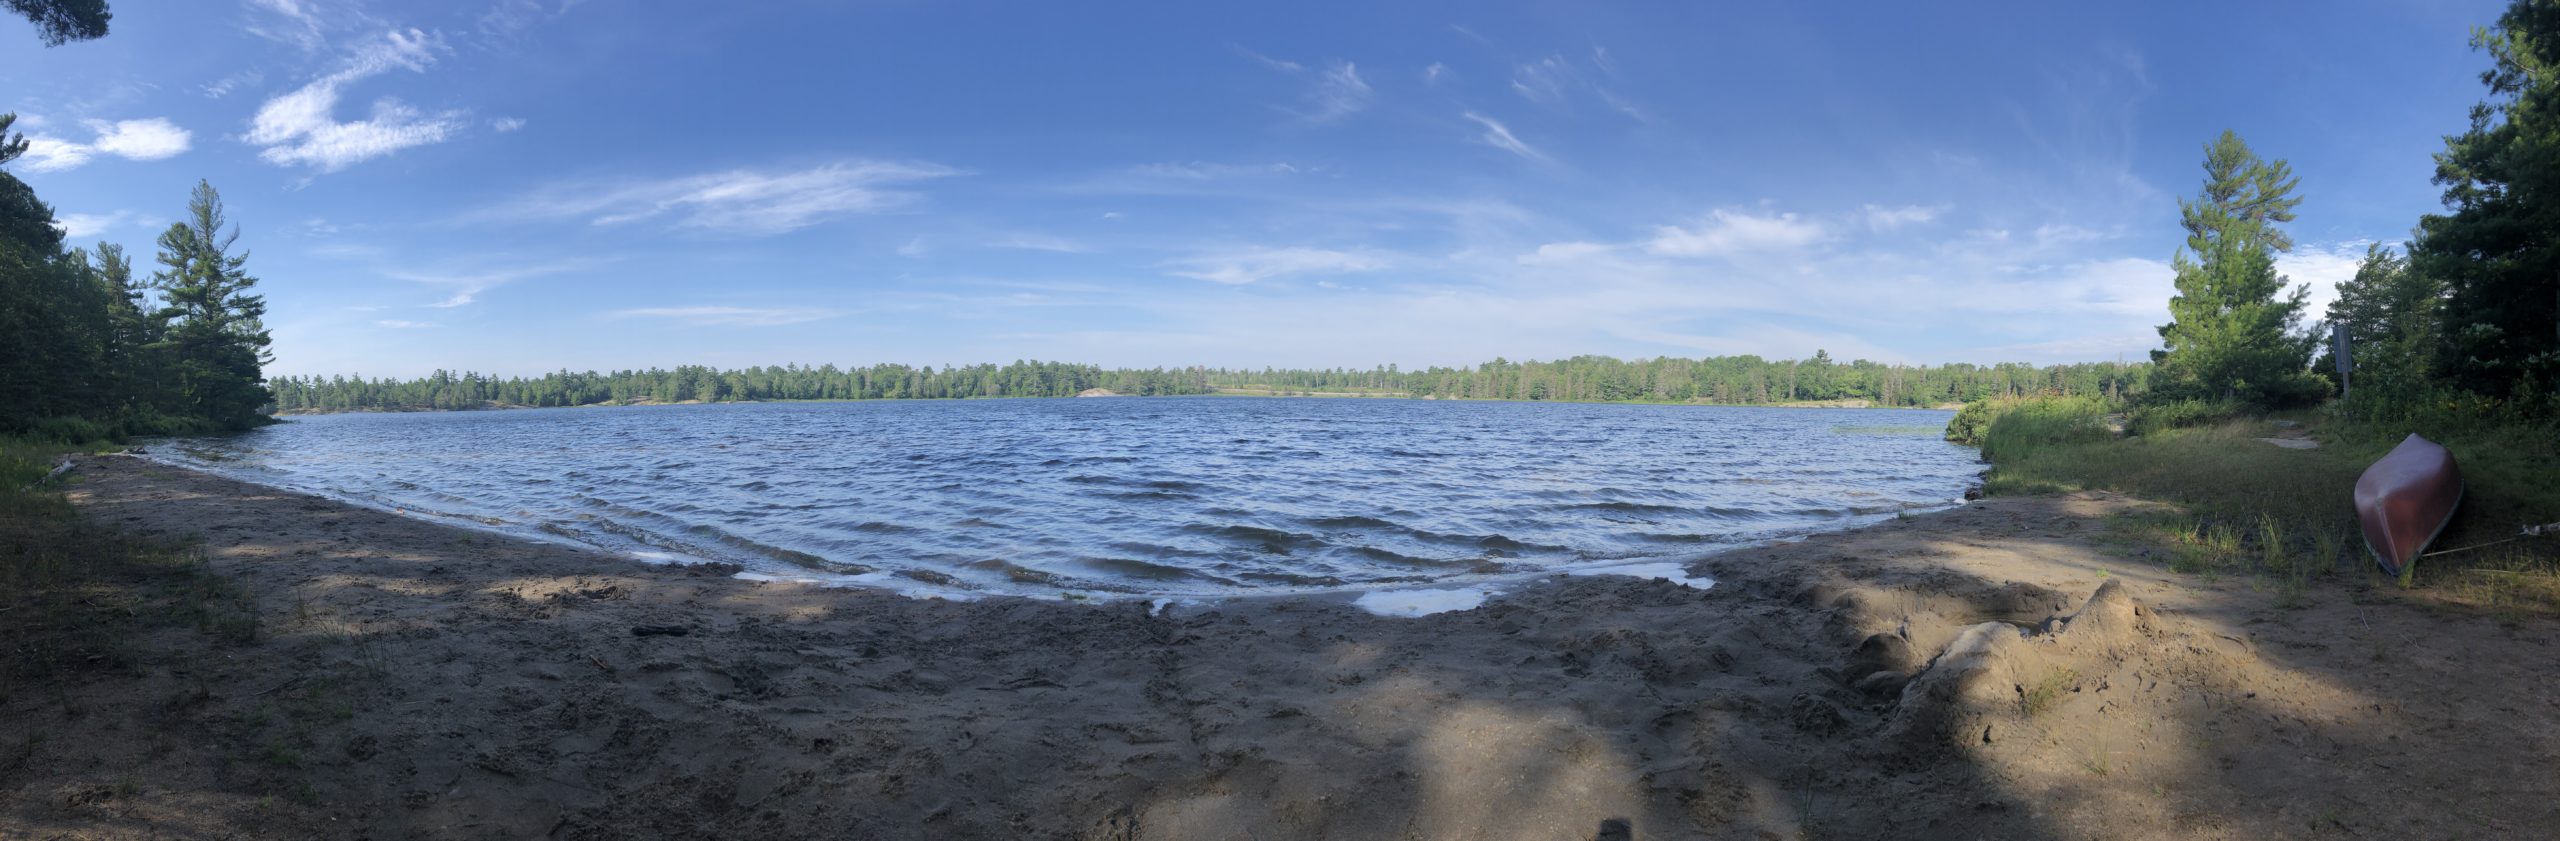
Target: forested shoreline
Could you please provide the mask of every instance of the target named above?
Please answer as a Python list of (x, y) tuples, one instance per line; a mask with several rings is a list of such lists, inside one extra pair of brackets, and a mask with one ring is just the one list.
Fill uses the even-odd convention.
[(706, 402), (1067, 397), (1095, 388), (1131, 396), (1172, 396), (1235, 392), (1287, 394), (1349, 392), (1414, 398), (1591, 402), (1645, 402), (1765, 405), (1796, 402), (1858, 401), (1877, 406), (1930, 407), (1997, 396), (2035, 394), (2117, 397), (2144, 389), (2149, 364), (2090, 363), (2039, 367), (2025, 364), (1912, 366), (1858, 360), (1841, 364), (1820, 351), (1810, 360), (1767, 360), (1754, 356), (1625, 360), (1589, 355), (1551, 362), (1498, 360), (1475, 366), (1404, 371), (1392, 365), (1368, 369), (1105, 369), (1098, 366), (1041, 361), (942, 367), (889, 364), (859, 367), (789, 365), (725, 370), (701, 366), (609, 372), (557, 372), (536, 377), (507, 377), (439, 371), (421, 379), (280, 376), (271, 382), (278, 412), (427, 411)]
[[(240, 430), (268, 422), (272, 397), (263, 385), (262, 366), (268, 359), (263, 297), (248, 292), (256, 285), (218, 194), (209, 183), (197, 183), (183, 216), (157, 237), (156, 271), (140, 276), (122, 245), (100, 241), (91, 248), (69, 248), (52, 208), (12, 172), (0, 171), (0, 434), (32, 433), (43, 437), (77, 441), (141, 434)], [(0, 113), (0, 166), (28, 151), (30, 141), (9, 131), (17, 115)]]

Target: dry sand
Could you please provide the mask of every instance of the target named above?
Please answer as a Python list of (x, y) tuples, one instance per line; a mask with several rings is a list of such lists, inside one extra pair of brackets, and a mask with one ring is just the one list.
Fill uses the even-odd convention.
[(215, 565), (255, 591), (264, 623), (258, 641), (232, 645), (186, 627), (158, 630), (134, 663), (0, 701), (0, 838), (737, 838), (1384, 839), (2549, 837), (2560, 831), (2560, 706), (2550, 620), (2468, 617), (2380, 591), (2323, 584), (2295, 611), (2243, 580), (2174, 576), (2105, 537), (2104, 518), (2148, 504), (2110, 495), (2003, 499), (1692, 564), (1723, 582), (1709, 591), (1620, 577), (1555, 578), (1472, 610), (1407, 620), (1372, 617), (1335, 600), (1262, 599), (1150, 615), (1145, 605), (995, 600), (959, 603), (739, 580), (466, 531), (118, 457), (84, 461), (72, 496), (91, 517), (142, 532), (200, 536)]

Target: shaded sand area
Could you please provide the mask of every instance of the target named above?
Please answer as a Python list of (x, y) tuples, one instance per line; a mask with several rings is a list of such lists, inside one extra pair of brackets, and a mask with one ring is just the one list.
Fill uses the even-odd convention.
[(1411, 619), (1376, 618), (1337, 600), (1264, 599), (1150, 615), (1144, 603), (1093, 605), (1003, 599), (958, 603), (747, 581), (474, 533), (117, 457), (83, 462), (71, 496), (93, 519), (146, 533), (200, 536), (213, 565), (254, 594), (259, 631), (245, 643), (187, 626), (160, 626), (122, 655), (45, 686), (16, 681), (0, 707), (0, 838), (693, 838), (1427, 839), (2540, 837), (2560, 831), (2560, 694), (2551, 620), (2471, 616), (2386, 591), (2317, 584), (2301, 609), (2283, 609), (2246, 579), (2173, 576), (2109, 533), (2107, 519), (2148, 505), (2108, 494), (2004, 499), (1693, 564), (1722, 583), (1709, 591), (1620, 577), (1557, 577), (1472, 610)]

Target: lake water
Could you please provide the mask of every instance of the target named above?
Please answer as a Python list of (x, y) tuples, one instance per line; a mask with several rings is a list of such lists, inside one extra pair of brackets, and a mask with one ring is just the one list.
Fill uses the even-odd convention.
[(1645, 570), (1727, 547), (1862, 524), (1903, 511), (1954, 505), (1981, 469), (1975, 451), (1939, 440), (1948, 412), (1319, 399), (1207, 397), (762, 404), (308, 416), (239, 436), (164, 442), (154, 456), (236, 478), (487, 529), (584, 544), (655, 561), (726, 560), (761, 576), (887, 586), (918, 593), (1208, 597), (1279, 591), (1461, 587), (1556, 571)]

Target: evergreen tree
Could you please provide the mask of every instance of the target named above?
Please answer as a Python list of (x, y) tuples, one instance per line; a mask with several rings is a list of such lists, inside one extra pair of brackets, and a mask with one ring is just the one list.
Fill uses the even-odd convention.
[[(2380, 244), (2371, 246), (2354, 277), (2338, 285), (2338, 298), (2327, 308), (2327, 322), (2343, 327), (2350, 341), (2352, 368), (2349, 410), (2369, 420), (2403, 416), (2424, 400), (2431, 388), (2429, 375), (2439, 342), (2438, 326), (2441, 322), (2441, 285), (2411, 268), (2408, 260)], [(2334, 359), (2325, 353), (2316, 370), (2334, 370)]]
[(2297, 182), (2286, 162), (2261, 160), (2235, 133), (2227, 131), (2205, 147), (2204, 186), (2197, 199), (2181, 201), (2182, 222), (2188, 234), (2184, 249), (2174, 257), (2176, 295), (2170, 301), (2171, 322), (2158, 328), (2166, 349), (2152, 352), (2157, 366), (2151, 381), (2154, 398), (2236, 400), (2260, 406), (2279, 406), (2315, 399), (2325, 387), (2306, 370), (2316, 337), (2293, 332), (2305, 306), (2308, 286), (2288, 289), (2288, 280), (2274, 270), (2274, 255), (2293, 244), (2275, 224), (2292, 221)]
[[(2481, 75), (2490, 97), (2473, 108), (2468, 132), (2447, 138), (2446, 149), (2436, 155), (2436, 182), (2444, 187), (2443, 201), (2452, 214), (2422, 216), (2410, 256), (2416, 270), (2445, 284), (2446, 371), (2456, 383), (2485, 393), (2549, 398), (2560, 391), (2560, 1), (2515, 0), (2493, 29), (2475, 32), (2472, 46), (2489, 52), (2493, 65)], [(2544, 410), (2560, 410), (2560, 398), (2553, 398)]]
[(105, 0), (0, 0), (10, 11), (27, 18), (37, 26), (40, 37), (47, 46), (58, 46), (70, 41), (95, 39), (106, 35), (111, 16)]
[(159, 262), (166, 268), (153, 277), (167, 304), (160, 316), (170, 324), (166, 341), (176, 372), (176, 411), (228, 428), (243, 429), (268, 421), (261, 410), (272, 401), (261, 371), (271, 339), (263, 325), (264, 298), (247, 293), (258, 281), (243, 270), (248, 255), (230, 253), (239, 233), (229, 226), (217, 191), (202, 180), (190, 196), (187, 219), (173, 224), (159, 239)]

